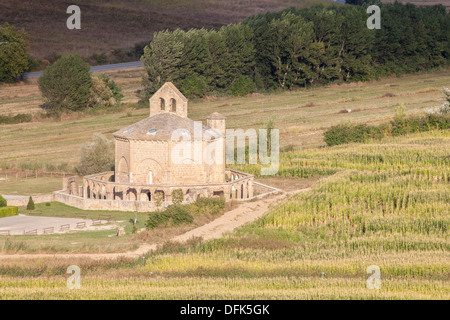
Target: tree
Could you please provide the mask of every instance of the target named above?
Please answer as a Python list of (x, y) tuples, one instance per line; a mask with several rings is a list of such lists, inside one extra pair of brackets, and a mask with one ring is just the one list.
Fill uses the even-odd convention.
[(80, 159), (79, 164), (76, 168), (77, 172), (82, 175), (86, 175), (113, 170), (115, 165), (115, 158), (114, 141), (108, 139), (104, 136), (100, 134), (94, 134), (92, 140), (87, 142), (81, 146), (80, 151)]
[(1, 207), (5, 207), (7, 206), (7, 202), (5, 198), (1, 195), (0, 196), (0, 209)]
[(31, 196), (30, 195), (29, 199), (26, 209), (30, 211), (35, 209), (35, 205), (33, 200)]
[(93, 76), (92, 79), (92, 85), (90, 91), (90, 95), (88, 101), (88, 106), (92, 108), (107, 108), (116, 105), (116, 100), (110, 88), (106, 86), (104, 81), (98, 77)]
[(17, 30), (12, 26), (6, 23), (2, 27), (0, 24), (0, 82), (11, 82), (17, 79), (28, 67), (29, 60), (28, 57), (28, 47), (29, 49), (28, 35), (23, 29)]
[(68, 54), (62, 56), (52, 65), (46, 68), (43, 74), (39, 79), (38, 84), (46, 103), (46, 107), (50, 109), (65, 110), (63, 109), (74, 111), (81, 110), (87, 107), (92, 82), (88, 64), (86, 64), (80, 56), (75, 54)]
[(143, 77), (143, 84), (145, 88), (141, 94), (142, 100), (147, 100), (151, 94), (155, 93), (165, 82), (170, 81), (177, 83), (181, 76), (180, 63), (182, 57), (183, 51), (185, 32), (179, 29), (172, 32), (168, 31), (156, 32), (150, 45), (145, 47), (143, 56), (141, 58), (145, 70), (147, 74)]

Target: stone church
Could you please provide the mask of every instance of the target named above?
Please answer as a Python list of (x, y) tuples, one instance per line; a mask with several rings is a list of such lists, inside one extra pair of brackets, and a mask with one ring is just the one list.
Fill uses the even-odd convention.
[[(85, 209), (128, 210), (136, 207), (136, 202), (139, 202), (139, 211), (148, 211), (155, 208), (154, 195), (159, 191), (163, 196), (165, 206), (172, 202), (172, 191), (181, 190), (183, 194), (183, 202), (188, 203), (200, 197), (224, 196), (226, 200), (237, 199), (247, 199), (253, 197), (253, 175), (225, 168), (225, 140), (226, 120), (224, 116), (216, 112), (206, 118), (206, 125), (188, 118), (188, 99), (170, 82), (166, 82), (150, 99), (150, 113), (148, 117), (134, 124), (125, 127), (113, 133), (115, 140), (115, 172), (105, 172), (83, 177), (83, 186), (78, 188), (70, 178), (65, 182), (64, 193), (84, 200), (82, 204), (74, 205)], [(209, 150), (212, 161), (205, 160), (205, 150)]]

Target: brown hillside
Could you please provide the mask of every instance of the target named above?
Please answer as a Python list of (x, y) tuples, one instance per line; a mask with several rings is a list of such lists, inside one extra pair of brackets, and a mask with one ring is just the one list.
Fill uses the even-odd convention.
[[(267, 11), (280, 10), (289, 6), (303, 7), (318, 3), (325, 3), (325, 0), (200, 0), (193, 1), (187, 0), (98, 0), (94, 1), (86, 0), (45, 0), (35, 1), (13, 0), (1, 0), (0, 5), (0, 22), (6, 21), (16, 26), (24, 28), (30, 35), (31, 48), (30, 54), (35, 57), (44, 58), (54, 53), (60, 54), (71, 52), (76, 52), (84, 56), (89, 56), (94, 53), (109, 53), (112, 49), (122, 48), (127, 49), (133, 47), (135, 43), (149, 41), (155, 31), (179, 28), (187, 29), (195, 27), (217, 28), (223, 25), (240, 21), (250, 15)], [(69, 16), (66, 12), (67, 7), (73, 4), (80, 6), (81, 12), (81, 30), (67, 30), (66, 21)]]

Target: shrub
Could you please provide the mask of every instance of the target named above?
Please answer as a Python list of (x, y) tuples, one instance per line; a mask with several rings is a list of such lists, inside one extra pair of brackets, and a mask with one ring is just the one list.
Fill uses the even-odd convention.
[(397, 116), (388, 124), (382, 124), (378, 126), (369, 126), (365, 124), (360, 124), (356, 125), (350, 124), (342, 124), (330, 127), (327, 131), (324, 132), (324, 141), (330, 146), (353, 142), (364, 142), (370, 139), (380, 139), (387, 135), (396, 136), (402, 135), (410, 133), (421, 132), (437, 129), (444, 130), (450, 128), (450, 115), (430, 114), (424, 117), (413, 116), (407, 117), (401, 116)]
[(187, 76), (182, 82), (180, 90), (187, 97), (204, 97), (207, 92), (208, 88), (205, 78), (201, 76)]
[(80, 159), (79, 164), (76, 168), (77, 172), (82, 175), (87, 175), (106, 171), (110, 171), (114, 169), (115, 161), (115, 157), (114, 142), (108, 139), (104, 136), (100, 134), (94, 134), (92, 140), (87, 142), (81, 146), (80, 153)]
[(0, 208), (2, 207), (6, 207), (7, 205), (7, 201), (1, 194), (0, 197)]
[(106, 86), (106, 87), (110, 89), (113, 95), (116, 102), (119, 103), (124, 96), (120, 87), (116, 84), (114, 80), (110, 80), (110, 79), (109, 75), (105, 74), (101, 74), (98, 78), (102, 80)]
[(27, 122), (31, 122), (32, 120), (32, 115), (30, 114), (16, 114), (18, 115), (10, 116), (6, 116), (0, 115), (0, 124), (14, 124)]
[(35, 205), (33, 200), (31, 196), (30, 195), (29, 199), (26, 209), (29, 210), (33, 210), (35, 209)]
[(194, 203), (190, 205), (190, 212), (195, 215), (200, 214), (208, 214), (215, 215), (221, 213), (225, 207), (225, 198), (223, 197), (213, 197), (211, 198), (198, 198)]
[(39, 87), (46, 102), (45, 107), (49, 109), (65, 109), (73, 111), (80, 110), (86, 108), (90, 94), (90, 90), (92, 82), (89, 70), (89, 65), (85, 63), (79, 55), (68, 54), (62, 56), (52, 65), (46, 68), (43, 74), (39, 79)]
[(150, 212), (149, 217), (146, 223), (146, 227), (149, 229), (153, 229), (161, 225), (167, 226), (170, 224), (176, 226), (183, 224), (189, 224), (194, 220), (192, 216), (186, 206), (180, 205), (176, 205), (169, 207), (163, 211), (151, 213)]
[(14, 206), (7, 206), (3, 207), (0, 207), (0, 218), (3, 217), (13, 216), (18, 214), (18, 207)]
[(164, 201), (164, 193), (159, 191), (160, 192), (156, 191), (158, 192), (155, 192), (154, 197), (153, 195), (155, 203), (158, 208), (161, 206)]
[(249, 76), (245, 76), (241, 75), (237, 79), (231, 86), (230, 88), (233, 95), (238, 96), (243, 96), (254, 92), (255, 90), (255, 85), (253, 81)]
[(108, 108), (113, 106), (117, 103), (112, 92), (109, 87), (107, 87), (104, 81), (98, 77), (93, 76), (92, 79), (92, 85), (90, 89), (90, 93), (87, 105), (91, 108)]
[(172, 202), (176, 205), (181, 204), (183, 201), (183, 193), (181, 189), (177, 189), (172, 192)]

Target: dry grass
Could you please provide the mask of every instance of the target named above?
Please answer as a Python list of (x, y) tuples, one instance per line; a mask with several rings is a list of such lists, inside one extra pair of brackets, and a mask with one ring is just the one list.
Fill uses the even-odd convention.
[[(419, 113), (426, 108), (443, 103), (440, 89), (448, 84), (449, 69), (430, 73), (388, 78), (378, 81), (340, 85), (332, 85), (325, 87), (272, 94), (259, 94), (241, 98), (227, 97), (218, 98), (214, 97), (190, 102), (189, 116), (196, 120), (204, 120), (210, 113), (217, 111), (227, 116), (227, 128), (264, 128), (270, 119), (274, 119), (276, 127), (280, 129), (281, 147), (291, 145), (295, 148), (309, 148), (323, 145), (321, 129), (346, 121), (377, 123), (386, 121), (392, 118), (399, 103), (406, 103), (407, 113)], [(0, 125), (1, 144), (0, 151), (0, 164), (5, 163), (13, 165), (38, 162), (54, 166), (65, 163), (72, 167), (77, 164), (79, 146), (97, 132), (102, 133), (111, 138), (111, 133), (123, 127), (136, 122), (148, 116), (148, 108), (135, 110), (131, 109), (118, 113), (93, 116), (88, 116), (74, 114), (59, 121), (51, 120), (13, 125)], [(21, 86), (0, 86), (0, 114), (16, 113), (16, 107), (25, 97), (31, 101), (27, 112), (36, 112), (42, 100), (34, 82)], [(142, 70), (138, 68), (130, 70), (117, 70), (111, 73), (111, 78), (121, 84), (125, 95), (125, 101), (137, 102), (135, 91), (140, 88), (140, 77)], [(339, 98), (351, 99), (359, 96), (361, 100), (339, 103)], [(360, 109), (360, 112), (337, 113), (343, 109)], [(429, 88), (432, 82), (434, 90), (422, 92), (424, 87)], [(395, 97), (381, 97), (387, 93), (395, 94)], [(2, 98), (17, 95), (16, 100)]]
[(3, 0), (0, 4), (0, 20), (7, 21), (19, 27), (23, 27), (30, 35), (31, 46), (30, 52), (33, 57), (45, 58), (53, 53), (61, 54), (66, 53), (78, 53), (84, 56), (89, 56), (94, 53), (110, 53), (113, 49), (122, 48), (127, 49), (131, 48), (137, 43), (151, 40), (154, 32), (167, 29), (181, 28), (185, 29), (196, 28), (218, 28), (223, 25), (238, 22), (250, 15), (261, 12), (279, 10), (292, 6), (302, 7), (317, 3), (327, 3), (323, 0), (255, 0), (233, 1), (209, 0), (169, 0), (165, 1), (143, 0), (99, 0), (95, 1), (83, 0), (72, 0), (69, 5), (77, 5), (81, 8), (81, 30), (67, 30), (66, 21), (69, 16), (66, 11), (69, 4), (65, 1), (57, 0), (29, 1)]

